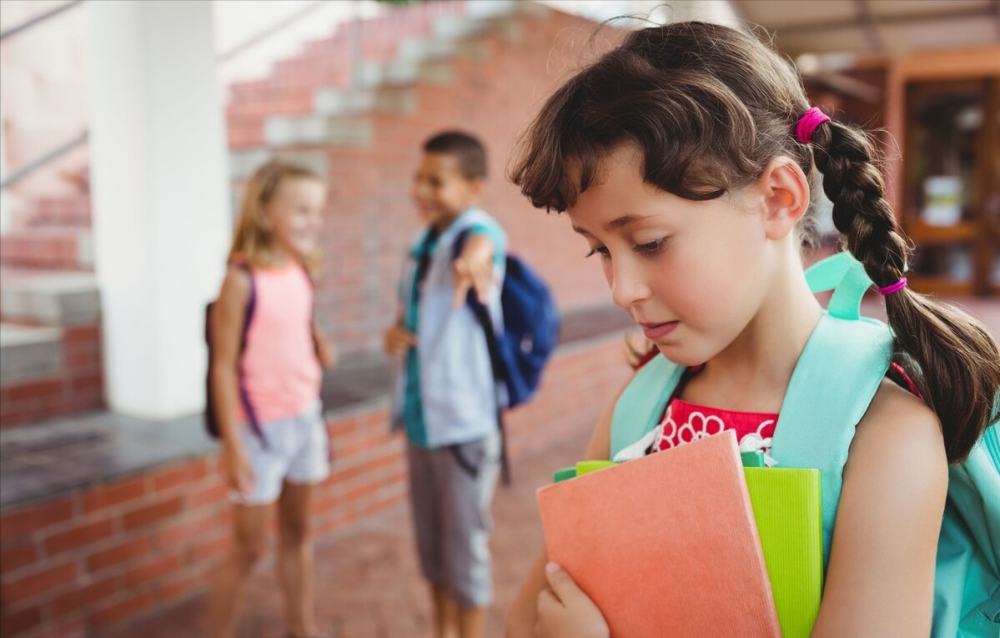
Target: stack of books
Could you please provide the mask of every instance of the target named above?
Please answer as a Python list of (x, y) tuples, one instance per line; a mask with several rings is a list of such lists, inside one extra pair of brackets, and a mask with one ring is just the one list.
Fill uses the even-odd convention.
[(767, 468), (760, 453), (740, 453), (733, 432), (727, 432), (622, 464), (605, 461), (585, 461), (556, 473), (557, 482), (537, 491), (549, 558), (562, 566), (601, 609), (615, 638), (642, 638), (668, 635), (755, 638), (807, 638), (819, 609), (822, 584), (822, 551), (819, 471), (808, 469)]

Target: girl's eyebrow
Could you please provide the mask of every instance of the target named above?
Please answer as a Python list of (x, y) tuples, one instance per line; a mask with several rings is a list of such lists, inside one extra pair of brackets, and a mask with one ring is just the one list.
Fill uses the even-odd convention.
[[(603, 229), (608, 232), (620, 229), (633, 223), (653, 217), (653, 215), (638, 216), (632, 215), (625, 215), (604, 224)], [(573, 230), (581, 235), (593, 236), (591, 233), (579, 227), (574, 225)]]

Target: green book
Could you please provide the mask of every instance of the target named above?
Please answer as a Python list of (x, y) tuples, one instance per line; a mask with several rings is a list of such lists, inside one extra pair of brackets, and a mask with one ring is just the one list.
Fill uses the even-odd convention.
[(764, 453), (759, 451), (755, 451), (753, 452), (741, 452), (741, 460), (744, 468), (749, 467), (761, 468), (766, 467)]
[(823, 579), (821, 506), (820, 495), (820, 474), (818, 470), (756, 467), (745, 467), (744, 470), (781, 628), (784, 638), (808, 638), (814, 625), (820, 606)]

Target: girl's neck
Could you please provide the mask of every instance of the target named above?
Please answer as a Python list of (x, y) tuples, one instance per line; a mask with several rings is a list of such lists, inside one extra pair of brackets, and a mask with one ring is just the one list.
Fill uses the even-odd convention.
[(703, 370), (684, 389), (683, 398), (693, 403), (738, 411), (776, 413), (780, 410), (789, 381), (800, 356), (823, 312), (821, 307), (809, 289), (799, 263), (793, 263), (789, 268), (779, 269), (780, 274), (772, 281), (761, 307), (740, 335), (725, 349), (707, 362)]
[(296, 259), (291, 252), (287, 249), (275, 243), (271, 251), (271, 268), (278, 269), (284, 268), (291, 264)]

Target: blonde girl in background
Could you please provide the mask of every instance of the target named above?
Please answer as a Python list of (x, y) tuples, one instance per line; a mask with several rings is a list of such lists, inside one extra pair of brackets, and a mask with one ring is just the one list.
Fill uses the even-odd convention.
[(270, 522), (277, 515), (278, 543), (277, 566), (285, 603), (288, 636), (296, 638), (319, 637), (314, 611), (312, 576), (312, 547), (308, 522), (314, 486), (329, 475), (329, 442), (320, 402), (322, 367), (333, 367), (333, 351), (315, 328), (312, 275), (319, 258), (318, 237), (327, 196), (324, 182), (311, 170), (275, 161), (260, 168), (249, 180), (234, 234), (226, 278), (210, 314), (211, 348), (210, 390), (232, 502), (232, 544), (213, 581), (209, 604), (209, 630), (211, 638), (229, 638), (235, 634), (242, 595), (251, 572), (266, 551)]

